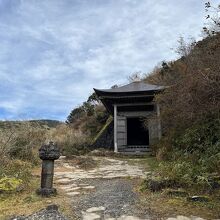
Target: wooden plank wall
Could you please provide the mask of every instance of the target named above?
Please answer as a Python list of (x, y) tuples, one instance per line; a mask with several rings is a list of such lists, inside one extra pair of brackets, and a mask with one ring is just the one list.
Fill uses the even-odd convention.
[(125, 116), (118, 116), (117, 119), (118, 119), (117, 122), (117, 138), (118, 148), (119, 148), (126, 145), (127, 143), (127, 133), (126, 118)]

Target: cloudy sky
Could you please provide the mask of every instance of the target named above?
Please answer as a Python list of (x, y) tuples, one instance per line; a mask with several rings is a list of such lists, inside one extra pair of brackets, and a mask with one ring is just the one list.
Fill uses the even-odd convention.
[(91, 0), (0, 0), (0, 119), (4, 120), (25, 119), (35, 119), (44, 118), (64, 120), (72, 108), (80, 104), (93, 92), (92, 88), (108, 88), (115, 84), (121, 84), (126, 83), (127, 77), (131, 74), (138, 71), (145, 73), (150, 72), (154, 66), (163, 60), (172, 60), (177, 56), (172, 48), (176, 47), (178, 38), (182, 36), (187, 38), (192, 36), (199, 40), (205, 16), (203, 0)]

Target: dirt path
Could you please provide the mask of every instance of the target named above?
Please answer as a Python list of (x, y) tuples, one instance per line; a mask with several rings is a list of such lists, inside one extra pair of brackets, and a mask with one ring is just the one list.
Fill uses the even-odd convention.
[[(127, 160), (107, 158), (105, 157), (93, 157), (93, 159), (97, 165), (95, 168), (86, 170), (79, 167), (70, 161), (67, 161), (63, 158), (60, 159), (56, 165), (55, 180), (56, 188), (70, 198), (72, 202), (73, 211), (74, 211), (76, 219), (89, 220), (97, 219), (104, 220), (133, 220), (156, 219), (147, 207), (140, 206), (139, 196), (135, 189), (139, 181), (151, 173), (143, 168), (140, 164), (138, 159)], [(197, 217), (189, 218), (183, 216), (179, 216), (175, 218), (167, 218), (170, 220), (188, 220), (192, 219), (197, 220), (203, 220)]]

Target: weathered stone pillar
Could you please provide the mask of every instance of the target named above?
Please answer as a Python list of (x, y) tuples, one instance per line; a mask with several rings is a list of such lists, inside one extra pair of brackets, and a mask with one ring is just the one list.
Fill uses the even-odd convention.
[(53, 186), (54, 167), (54, 160), (58, 159), (60, 157), (60, 153), (59, 149), (56, 144), (52, 143), (54, 142), (49, 142), (49, 144), (47, 145), (43, 145), (39, 150), (39, 156), (42, 161), (41, 183), (41, 188), (37, 190), (37, 194), (44, 196), (48, 196), (56, 194), (56, 190)]

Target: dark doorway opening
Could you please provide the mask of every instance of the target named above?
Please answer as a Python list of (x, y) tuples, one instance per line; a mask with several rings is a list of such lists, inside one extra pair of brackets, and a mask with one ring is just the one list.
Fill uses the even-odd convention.
[(142, 118), (127, 118), (127, 145), (149, 145), (149, 131), (145, 128), (143, 124), (143, 120), (140, 119)]

